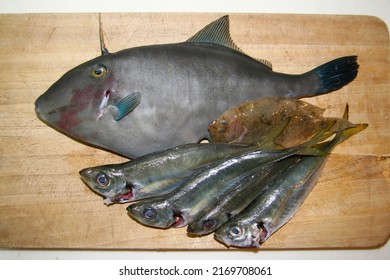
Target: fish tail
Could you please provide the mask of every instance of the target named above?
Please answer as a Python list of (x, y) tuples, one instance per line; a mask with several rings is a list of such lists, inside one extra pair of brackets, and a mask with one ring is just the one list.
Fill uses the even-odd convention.
[[(361, 124), (352, 124), (353, 126), (342, 129), (337, 131), (334, 138), (330, 141), (329, 141), (322, 146), (322, 150), (331, 151), (334, 147), (343, 142), (354, 135), (362, 131), (368, 127), (368, 123), (363, 123)], [(349, 106), (347, 102), (342, 118), (347, 121), (349, 117)]]
[(359, 66), (357, 62), (357, 56), (348, 56), (344, 57), (341, 57), (326, 63), (308, 72), (317, 76), (319, 80), (319, 86), (315, 94), (323, 94), (340, 89), (355, 79), (357, 75)]
[(368, 125), (367, 123), (363, 123), (361, 124), (357, 124), (353, 127), (345, 129), (341, 131), (337, 134), (336, 135), (335, 139), (332, 142), (334, 141), (334, 143), (331, 143), (335, 146), (343, 142), (354, 135), (362, 131), (368, 127)]
[(347, 102), (346, 105), (342, 118), (345, 120), (348, 120), (349, 118), (349, 105)]
[(314, 135), (311, 139), (304, 143), (296, 147), (298, 150), (297, 154), (301, 155), (320, 156), (326, 156), (330, 154), (328, 152), (324, 150), (318, 145), (317, 144), (327, 139), (334, 134), (336, 133), (329, 130), (334, 126), (334, 122), (329, 122), (326, 127)]

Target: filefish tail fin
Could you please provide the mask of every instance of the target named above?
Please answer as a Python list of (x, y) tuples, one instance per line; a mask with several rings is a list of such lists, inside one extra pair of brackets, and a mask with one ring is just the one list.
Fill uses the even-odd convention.
[(341, 57), (326, 63), (310, 71), (309, 73), (314, 73), (318, 77), (319, 81), (319, 86), (316, 93), (319, 94), (323, 94), (340, 89), (355, 79), (358, 73), (359, 64), (357, 62), (357, 56), (348, 56), (344, 57)]

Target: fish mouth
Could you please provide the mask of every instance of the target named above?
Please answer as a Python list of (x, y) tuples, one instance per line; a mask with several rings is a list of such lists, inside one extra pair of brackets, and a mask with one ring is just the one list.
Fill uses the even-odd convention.
[(189, 224), (187, 229), (187, 233), (191, 235), (195, 235), (200, 236), (209, 234), (213, 232), (217, 229), (218, 229), (219, 225), (213, 221), (209, 219), (204, 219), (201, 224), (197, 223), (191, 223)]
[(133, 201), (133, 193), (131, 189), (127, 192), (116, 196), (109, 197), (105, 196), (103, 196), (104, 200), (104, 204), (109, 205), (116, 204), (114, 203), (119, 203), (121, 204)]
[(270, 234), (269, 235), (269, 231), (266, 226), (262, 223), (261, 222), (258, 226), (258, 227), (260, 231), (260, 233), (257, 239), (257, 243), (260, 245), (264, 243), (268, 238)]
[(178, 228), (186, 226), (188, 223), (188, 219), (185, 218), (182, 214), (176, 213), (174, 215), (175, 221), (171, 227), (176, 228)]
[(224, 238), (226, 237), (220, 236), (216, 231), (214, 234), (214, 238), (218, 241), (220, 242), (229, 248), (230, 246), (231, 248), (232, 242), (229, 238)]
[(38, 118), (39, 119), (45, 123), (47, 123), (47, 121), (45, 117), (46, 115), (42, 108), (43, 108), (42, 103), (42, 96), (40, 96), (35, 102), (35, 112)]
[(133, 200), (133, 193), (131, 189), (130, 190), (119, 197), (119, 203), (124, 203), (129, 202)]

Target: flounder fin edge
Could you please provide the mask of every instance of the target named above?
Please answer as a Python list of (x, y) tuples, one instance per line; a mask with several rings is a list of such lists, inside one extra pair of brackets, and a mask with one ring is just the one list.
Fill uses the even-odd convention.
[(115, 121), (119, 121), (120, 120), (127, 115), (137, 107), (141, 100), (141, 93), (137, 92), (135, 92), (130, 94), (124, 98), (115, 106), (117, 110), (117, 116), (115, 117)]
[[(233, 49), (237, 51), (245, 54), (234, 42), (231, 37), (229, 27), (229, 16), (225, 15), (217, 20), (210, 23), (185, 42), (206, 43), (216, 44)], [(258, 61), (266, 66), (272, 70), (272, 63), (264, 59), (257, 59)]]

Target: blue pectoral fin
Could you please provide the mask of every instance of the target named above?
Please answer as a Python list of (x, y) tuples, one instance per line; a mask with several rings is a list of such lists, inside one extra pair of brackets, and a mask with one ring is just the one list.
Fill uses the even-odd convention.
[(119, 121), (120, 120), (132, 111), (137, 107), (141, 100), (141, 93), (137, 92), (135, 92), (130, 94), (124, 98), (116, 105), (117, 111), (117, 116), (115, 117), (115, 121)]

